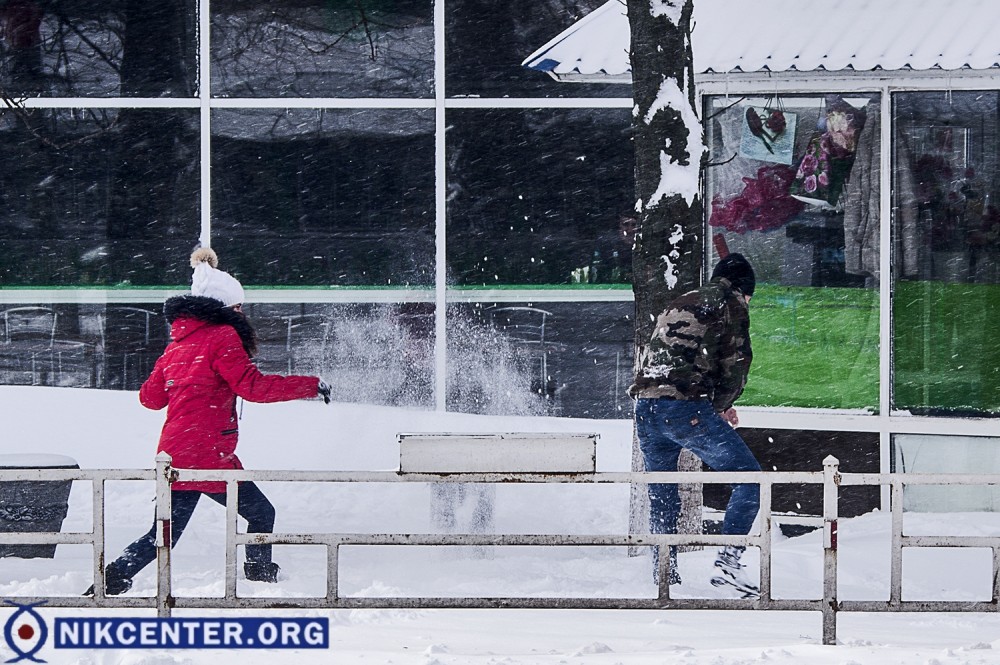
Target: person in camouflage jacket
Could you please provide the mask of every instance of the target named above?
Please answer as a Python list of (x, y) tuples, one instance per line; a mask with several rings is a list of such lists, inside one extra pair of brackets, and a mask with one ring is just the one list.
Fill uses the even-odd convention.
[[(676, 471), (681, 450), (687, 448), (715, 471), (760, 471), (759, 464), (735, 429), (739, 421), (733, 405), (745, 387), (752, 358), (748, 304), (755, 288), (755, 275), (749, 262), (741, 254), (730, 254), (718, 263), (709, 283), (674, 300), (659, 316), (650, 342), (640, 353), (637, 375), (628, 393), (636, 399), (636, 431), (646, 471)], [(738, 483), (734, 487), (722, 527), (723, 534), (748, 534), (759, 508), (759, 485)], [(676, 484), (649, 484), (650, 533), (675, 533), (680, 502)], [(670, 584), (679, 583), (675, 548), (671, 548)], [(736, 559), (736, 570), (742, 548), (726, 548), (720, 553)]]

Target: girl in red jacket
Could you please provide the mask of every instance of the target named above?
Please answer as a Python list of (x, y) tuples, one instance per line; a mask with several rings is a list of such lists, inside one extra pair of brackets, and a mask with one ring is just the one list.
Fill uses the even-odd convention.
[[(244, 289), (234, 277), (216, 268), (218, 260), (214, 250), (201, 248), (192, 253), (191, 264), (194, 269), (191, 295), (168, 298), (163, 309), (171, 328), (171, 340), (138, 393), (141, 404), (150, 409), (168, 408), (157, 451), (170, 454), (173, 467), (185, 469), (243, 469), (235, 451), (238, 435), (237, 397), (254, 402), (275, 402), (320, 396), (330, 402), (330, 387), (317, 377), (263, 375), (250, 360), (256, 350), (256, 334), (241, 308), (244, 300)], [(118, 595), (130, 589), (134, 575), (156, 558), (155, 525), (150, 531), (127, 547), (121, 556), (106, 567), (106, 594)], [(171, 541), (176, 544), (203, 493), (218, 504), (226, 505), (225, 482), (177, 482), (172, 485)], [(248, 521), (247, 533), (271, 533), (276, 511), (254, 482), (240, 482), (238, 493), (238, 513)], [(271, 559), (271, 545), (247, 545), (244, 569), (247, 580), (277, 582), (279, 567)]]

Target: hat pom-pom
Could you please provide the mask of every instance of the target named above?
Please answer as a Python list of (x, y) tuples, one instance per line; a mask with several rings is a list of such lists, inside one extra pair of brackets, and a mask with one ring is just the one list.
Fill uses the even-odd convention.
[(208, 263), (211, 267), (216, 268), (218, 265), (218, 258), (215, 252), (209, 247), (202, 247), (195, 250), (192, 254), (190, 259), (191, 267), (195, 268), (202, 263)]

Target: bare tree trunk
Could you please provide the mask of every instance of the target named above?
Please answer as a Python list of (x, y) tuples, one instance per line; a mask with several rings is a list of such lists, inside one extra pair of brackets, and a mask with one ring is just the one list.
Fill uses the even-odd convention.
[[(633, 256), (633, 286), (636, 308), (635, 343), (637, 365), (641, 351), (650, 338), (656, 317), (674, 297), (700, 285), (704, 258), (703, 213), (698, 187), (705, 152), (695, 106), (694, 74), (690, 35), (693, 0), (626, 0), (631, 32), (631, 61), (634, 101), (635, 181), (640, 227)], [(680, 486), (682, 504), (677, 531), (684, 533), (702, 533), (701, 484)], [(648, 498), (645, 486), (634, 486), (629, 531), (648, 533)], [(701, 470), (701, 461), (685, 450), (679, 462), (679, 470)], [(633, 470), (643, 470), (642, 460), (635, 437), (633, 443)]]

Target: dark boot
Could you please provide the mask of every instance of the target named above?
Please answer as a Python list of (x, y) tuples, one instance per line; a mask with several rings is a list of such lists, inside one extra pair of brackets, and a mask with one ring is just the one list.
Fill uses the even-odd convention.
[(280, 569), (277, 563), (261, 561), (247, 561), (244, 565), (244, 571), (247, 580), (271, 583), (277, 582)]

